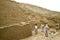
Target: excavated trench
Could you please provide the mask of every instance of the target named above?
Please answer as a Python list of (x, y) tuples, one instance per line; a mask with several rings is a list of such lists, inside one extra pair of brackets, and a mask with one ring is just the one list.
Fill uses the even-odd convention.
[(31, 28), (29, 24), (22, 26), (16, 25), (10, 26), (12, 27), (7, 27), (3, 29), (0, 29), (0, 40), (17, 40), (31, 36), (32, 34)]

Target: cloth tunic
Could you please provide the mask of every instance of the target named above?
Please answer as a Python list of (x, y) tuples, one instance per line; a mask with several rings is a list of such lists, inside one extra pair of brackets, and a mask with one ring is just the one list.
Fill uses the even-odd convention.
[(45, 35), (48, 36), (48, 30), (49, 28), (47, 24), (45, 27)]
[(44, 32), (44, 25), (42, 23), (41, 26), (42, 32)]
[(38, 34), (38, 28), (39, 27), (35, 26), (35, 34)]

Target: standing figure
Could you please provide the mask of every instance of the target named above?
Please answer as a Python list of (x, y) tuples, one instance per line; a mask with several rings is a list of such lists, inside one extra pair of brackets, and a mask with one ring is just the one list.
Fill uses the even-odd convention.
[(48, 37), (48, 31), (49, 29), (48, 24), (46, 24), (45, 29), (45, 36)]
[(57, 23), (56, 26), (56, 32), (59, 28), (59, 23)]
[(41, 24), (41, 29), (43, 33), (44, 31), (44, 24)]
[(35, 29), (34, 27), (35, 33), (36, 34), (38, 34), (38, 28), (36, 23), (35, 25)]

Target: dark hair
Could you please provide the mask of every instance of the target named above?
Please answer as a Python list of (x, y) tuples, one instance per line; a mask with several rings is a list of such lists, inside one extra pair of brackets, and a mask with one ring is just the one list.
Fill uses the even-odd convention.
[(37, 25), (36, 23), (35, 25)]

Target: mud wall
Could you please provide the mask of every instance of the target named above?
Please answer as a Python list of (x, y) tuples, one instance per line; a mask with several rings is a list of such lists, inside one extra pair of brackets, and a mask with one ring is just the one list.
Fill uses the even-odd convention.
[(28, 37), (32, 35), (32, 33), (29, 23), (28, 25), (20, 26), (15, 25), (13, 26), (2, 29), (0, 29), (0, 40), (17, 40)]

